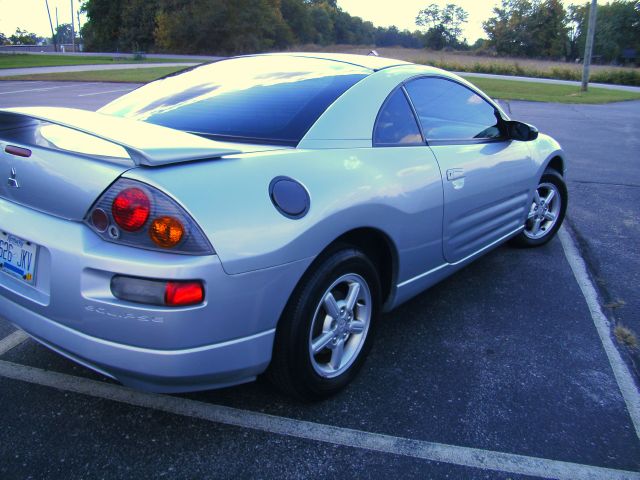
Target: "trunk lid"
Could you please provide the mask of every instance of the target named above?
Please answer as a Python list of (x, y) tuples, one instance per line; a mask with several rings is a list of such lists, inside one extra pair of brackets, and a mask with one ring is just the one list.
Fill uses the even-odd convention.
[(169, 128), (82, 110), (59, 108), (15, 108), (0, 110), (0, 197), (28, 207), (70, 220), (82, 220), (93, 203), (105, 189), (124, 172), (134, 167), (158, 167), (181, 162), (212, 159), (235, 154), (267, 150), (275, 147), (231, 144), (207, 139)]

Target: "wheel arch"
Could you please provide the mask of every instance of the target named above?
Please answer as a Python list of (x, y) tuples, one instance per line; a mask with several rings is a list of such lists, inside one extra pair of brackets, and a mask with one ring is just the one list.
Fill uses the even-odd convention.
[(398, 269), (398, 254), (397, 249), (392, 239), (385, 233), (381, 230), (371, 227), (362, 227), (348, 231), (333, 241), (327, 248), (328, 249), (335, 245), (343, 243), (355, 246), (364, 252), (367, 256), (375, 265), (379, 273), (382, 290), (382, 302), (385, 307), (393, 295)]
[(564, 158), (560, 154), (556, 154), (547, 159), (544, 170), (551, 169), (555, 170), (562, 176), (564, 176), (566, 170)]
[(345, 232), (335, 238), (324, 247), (309, 266), (301, 277), (297, 285), (300, 285), (305, 277), (311, 273), (322, 259), (344, 246), (352, 246), (362, 251), (374, 264), (379, 274), (382, 291), (382, 297), (383, 311), (390, 304), (394, 296), (399, 263), (397, 247), (391, 237), (383, 231), (374, 227), (358, 227)]

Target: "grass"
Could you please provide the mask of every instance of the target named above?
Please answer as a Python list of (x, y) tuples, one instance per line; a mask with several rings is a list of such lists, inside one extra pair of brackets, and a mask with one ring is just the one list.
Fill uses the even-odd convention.
[(541, 83), (500, 79), (473, 78), (467, 77), (466, 79), (478, 87), (491, 97), (506, 100), (518, 100), (576, 104), (597, 104), (640, 99), (640, 92), (634, 92), (591, 87), (585, 92), (581, 92), (578, 86)]
[[(552, 78), (566, 80), (580, 80), (582, 73), (582, 64), (554, 61), (519, 58), (498, 57), (474, 55), (468, 52), (454, 52), (432, 51), (424, 49), (414, 49), (398, 47), (387, 47), (336, 45), (321, 47), (314, 45), (303, 45), (291, 49), (293, 50), (367, 54), (374, 48), (380, 56), (429, 65), (451, 71), (523, 76), (541, 78)], [(640, 68), (605, 66), (607, 65), (591, 65), (591, 82), (606, 83), (640, 86)]]
[(52, 66), (89, 65), (100, 64), (153, 63), (164, 63), (193, 62), (194, 60), (186, 58), (148, 58), (137, 60), (130, 56), (87, 56), (65, 55), (48, 55), (26, 54), (8, 54), (4, 53), (0, 55), (0, 69), (9, 68), (43, 67)]
[[(499, 79), (466, 78), (492, 97), (507, 100), (518, 100), (565, 103), (584, 103), (597, 104), (640, 99), (640, 93), (590, 87), (588, 92), (584, 93), (580, 92), (578, 87), (565, 85), (560, 85)], [(116, 70), (109, 70), (26, 75), (7, 77), (0, 77), (0, 80), (28, 80), (114, 82), (145, 83), (177, 71), (182, 67), (153, 67)]]
[(614, 330), (614, 334), (616, 338), (619, 343), (628, 347), (635, 350), (638, 346), (638, 341), (636, 336), (631, 330), (626, 327), (621, 325), (617, 325)]
[(65, 72), (45, 74), (36, 74), (13, 76), (0, 77), (0, 80), (25, 80), (48, 81), (112, 82), (141, 83), (146, 83), (169, 74), (179, 71), (183, 67), (153, 67), (151, 68), (138, 68), (114, 70), (101, 70), (78, 72)]

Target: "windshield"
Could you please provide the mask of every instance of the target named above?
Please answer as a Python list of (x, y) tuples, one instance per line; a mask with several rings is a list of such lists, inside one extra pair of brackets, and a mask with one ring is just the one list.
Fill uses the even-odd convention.
[(257, 143), (296, 145), (322, 113), (342, 94), (361, 79), (372, 72), (368, 69), (349, 64), (319, 59), (285, 56), (257, 56), (236, 58), (202, 66), (189, 71), (152, 82), (106, 105), (99, 112), (117, 116), (132, 118), (221, 140)]

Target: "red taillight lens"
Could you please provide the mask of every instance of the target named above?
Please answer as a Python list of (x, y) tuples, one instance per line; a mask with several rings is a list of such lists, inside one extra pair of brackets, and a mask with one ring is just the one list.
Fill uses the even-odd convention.
[(141, 229), (148, 219), (150, 212), (150, 201), (146, 194), (140, 188), (127, 188), (119, 193), (113, 201), (112, 206), (112, 214), (115, 221), (122, 229), (132, 232)]
[(202, 303), (204, 299), (204, 292), (203, 285), (199, 282), (167, 282), (165, 290), (165, 304), (171, 306), (184, 306)]

